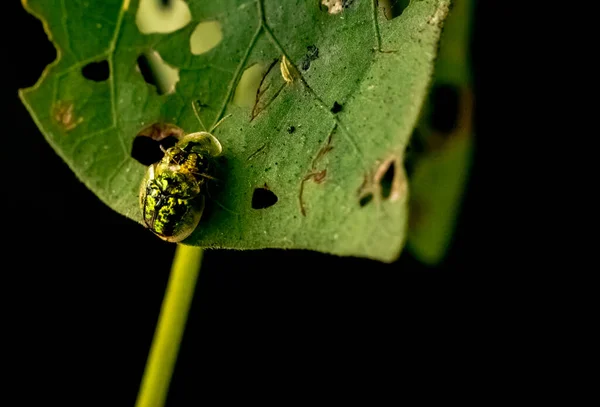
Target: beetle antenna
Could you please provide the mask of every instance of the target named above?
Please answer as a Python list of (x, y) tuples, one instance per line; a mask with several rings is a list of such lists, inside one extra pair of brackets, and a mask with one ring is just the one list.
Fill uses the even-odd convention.
[(193, 174), (198, 175), (204, 178), (212, 180), (219, 182), (220, 181), (219, 179), (206, 174), (202, 173), (193, 172)]
[(212, 127), (209, 132), (210, 133), (211, 133), (225, 120), (231, 116), (233, 115), (231, 114), (229, 114), (221, 119), (214, 125)]
[(218, 200), (211, 196), (210, 192), (210, 188), (207, 188), (206, 190), (208, 197), (220, 207), (228, 212), (239, 216), (239, 213), (231, 209), (230, 209), (219, 202)]
[(192, 101), (192, 106), (194, 113), (200, 124), (204, 132), (205, 130), (206, 132), (206, 127), (203, 122), (200, 116), (197, 105), (196, 104), (200, 102), (196, 101)]

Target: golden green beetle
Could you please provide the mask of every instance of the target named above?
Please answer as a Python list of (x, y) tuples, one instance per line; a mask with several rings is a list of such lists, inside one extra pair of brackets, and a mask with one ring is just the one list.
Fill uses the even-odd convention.
[(198, 225), (205, 206), (205, 191), (207, 179), (214, 179), (212, 175), (214, 163), (213, 159), (222, 153), (222, 147), (219, 141), (211, 134), (207, 132), (197, 132), (183, 136), (176, 145), (164, 151), (164, 156), (160, 161), (149, 166), (140, 188), (140, 204), (143, 220), (147, 228), (162, 239), (171, 242), (180, 242), (189, 236)]

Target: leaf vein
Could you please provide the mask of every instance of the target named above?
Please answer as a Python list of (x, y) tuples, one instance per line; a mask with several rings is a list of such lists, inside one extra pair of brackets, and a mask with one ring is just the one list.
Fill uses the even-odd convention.
[[(226, 108), (227, 104), (232, 96), (233, 92), (241, 74), (242, 70), (246, 63), (250, 54), (256, 43), (258, 38), (260, 35), (263, 28), (263, 25), (259, 23), (258, 27), (250, 41), (242, 58), (239, 63), (233, 76), (228, 86), (227, 92), (225, 96), (222, 104), (218, 113), (215, 118), (211, 128), (220, 120), (224, 113)], [(262, 1), (258, 0), (257, 4), (259, 5), (259, 16), (260, 14), (260, 7)]]

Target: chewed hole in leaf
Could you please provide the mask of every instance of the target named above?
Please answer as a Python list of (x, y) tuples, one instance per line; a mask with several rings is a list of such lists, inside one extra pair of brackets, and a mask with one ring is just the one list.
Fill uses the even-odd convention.
[(233, 101), (234, 104), (241, 107), (252, 107), (255, 103), (258, 90), (264, 74), (265, 68), (265, 64), (254, 64), (246, 69), (243, 73), (239, 81), (234, 94)]
[(175, 90), (176, 85), (179, 80), (179, 69), (173, 67), (164, 62), (159, 53), (153, 50), (151, 50), (139, 56), (137, 60), (137, 66), (145, 81), (149, 84), (155, 86), (159, 95), (173, 93)]
[(131, 156), (143, 165), (149, 165), (158, 161), (163, 157), (164, 153), (161, 148), (166, 149), (176, 144), (184, 134), (184, 130), (172, 124), (164, 123), (155, 123), (140, 131), (134, 140), (132, 147)]
[(252, 201), (252, 209), (264, 209), (273, 206), (278, 201), (278, 197), (269, 189), (265, 187), (257, 188), (253, 191)]
[(82, 69), (82, 75), (87, 79), (98, 82), (106, 81), (110, 75), (110, 69), (108, 61), (104, 60), (99, 62), (93, 62), (86, 65)]
[(330, 14), (339, 14), (345, 9), (351, 6), (354, 2), (354, 0), (321, 0), (320, 5), (321, 10), (326, 10)]
[(147, 166), (157, 162), (161, 160), (164, 154), (161, 148), (167, 149), (173, 146), (177, 143), (178, 139), (172, 136), (169, 136), (160, 141), (153, 140), (152, 138), (144, 136), (137, 136), (134, 140), (131, 153), (132, 158), (144, 165)]
[(371, 193), (367, 193), (367, 194), (361, 197), (359, 201), (360, 207), (364, 207), (368, 204), (373, 200), (373, 194)]
[(396, 171), (395, 166), (395, 162), (391, 161), (388, 166), (383, 176), (380, 180), (381, 191), (381, 195), (383, 199), (388, 199), (391, 194)]
[(380, 7), (382, 7), (386, 19), (390, 20), (394, 18), (399, 17), (410, 3), (410, 0), (378, 0)]
[(165, 34), (173, 32), (186, 26), (191, 20), (191, 13), (186, 2), (182, 0), (173, 0), (169, 1), (161, 0), (141, 0), (136, 15), (136, 23), (139, 30), (142, 34), (161, 33)]
[(431, 125), (434, 130), (447, 134), (452, 132), (457, 126), (459, 115), (459, 111), (460, 97), (458, 89), (454, 86), (448, 85), (438, 85), (432, 90), (431, 99), (432, 106), (431, 121)]
[(223, 35), (220, 22), (216, 21), (206, 21), (198, 24), (190, 36), (190, 49), (192, 54), (196, 55), (200, 55), (209, 51), (217, 46), (221, 42)]

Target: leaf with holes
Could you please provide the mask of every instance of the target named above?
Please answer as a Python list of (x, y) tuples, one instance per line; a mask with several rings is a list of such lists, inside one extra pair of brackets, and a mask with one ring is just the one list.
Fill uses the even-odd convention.
[[(176, 127), (188, 132), (209, 129), (223, 117), (228, 117), (213, 132), (223, 145), (218, 180), (207, 184), (207, 207), (198, 227), (183, 243), (205, 247), (247, 249), (268, 248), (297, 248), (390, 261), (396, 258), (404, 245), (408, 218), (407, 202), (408, 190), (403, 168), (404, 151), (415, 124), (429, 86), (442, 25), (449, 9), (449, 0), (412, 1), (405, 9), (389, 8), (389, 2), (365, 0), (290, 1), (264, 0), (231, 0), (225, 1), (93, 0), (78, 2), (51, 0), (22, 1), (27, 9), (42, 21), (59, 54), (34, 87), (20, 91), (20, 96), (45, 137), (78, 177), (110, 207), (141, 224), (138, 191), (146, 167), (132, 153), (136, 138), (149, 135), (148, 129)], [(193, 101), (200, 107), (199, 120), (194, 116)]]

